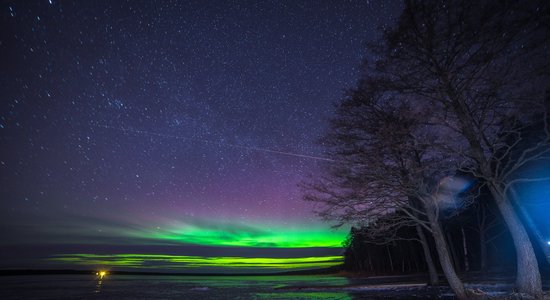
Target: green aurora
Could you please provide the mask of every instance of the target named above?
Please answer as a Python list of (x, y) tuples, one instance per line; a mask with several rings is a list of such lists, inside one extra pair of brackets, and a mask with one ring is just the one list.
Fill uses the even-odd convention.
[(186, 225), (166, 230), (160, 229), (142, 232), (130, 233), (135, 237), (148, 239), (156, 241), (183, 244), (190, 244), (206, 246), (224, 246), (245, 247), (268, 248), (309, 248), (318, 247), (337, 248), (342, 247), (342, 242), (345, 238), (346, 232), (333, 230), (321, 229), (267, 229), (224, 227), (203, 227), (192, 225)]
[[(80, 252), (55, 252), (45, 257), (50, 263), (110, 269), (114, 268), (153, 269), (204, 271), (268, 271), (295, 270), (331, 267), (342, 263), (342, 256), (337, 255), (347, 231), (311, 226), (299, 228), (262, 224), (244, 224), (233, 221), (223, 222), (194, 219), (186, 222), (172, 220), (150, 225), (146, 227), (130, 224), (109, 224), (102, 226), (102, 232), (90, 237), (87, 242), (91, 249)], [(108, 237), (107, 241), (122, 241), (115, 253), (94, 250), (94, 245), (102, 245), (101, 237)], [(177, 246), (193, 246), (204, 247), (204, 253), (192, 253), (178, 252), (163, 253), (163, 247), (173, 247)], [(149, 246), (155, 252), (130, 252), (133, 246)], [(254, 248), (260, 250), (257, 258), (248, 256)], [(237, 250), (241, 248), (250, 248), (242, 252)], [(224, 248), (234, 248), (230, 251), (223, 251)], [(290, 252), (295, 253), (289, 256)]]
[(175, 255), (148, 254), (61, 254), (49, 259), (51, 261), (86, 266), (92, 266), (98, 268), (106, 268), (117, 267), (147, 269), (148, 268), (159, 268), (176, 270), (200, 268), (243, 269), (261, 269), (266, 270), (304, 269), (321, 268), (333, 266), (341, 264), (343, 260), (343, 256), (331, 256), (309, 257), (290, 258), (224, 257), (185, 256)]

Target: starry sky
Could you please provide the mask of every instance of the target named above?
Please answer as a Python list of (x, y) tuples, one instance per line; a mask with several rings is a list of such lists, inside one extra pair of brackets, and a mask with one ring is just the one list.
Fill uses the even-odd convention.
[(358, 79), (360, 63), (366, 58), (366, 43), (375, 41), (382, 27), (391, 26), (403, 7), (401, 1), (62, 1), (58, 0), (2, 1), (0, 9), (0, 227), (2, 231), (0, 268), (75, 266), (85, 268), (96, 266), (194, 271), (213, 270), (273, 270), (329, 266), (338, 262), (346, 229), (334, 230), (314, 216), (312, 205), (303, 201), (298, 183), (316, 173), (325, 156), (317, 140), (324, 133), (334, 104)]

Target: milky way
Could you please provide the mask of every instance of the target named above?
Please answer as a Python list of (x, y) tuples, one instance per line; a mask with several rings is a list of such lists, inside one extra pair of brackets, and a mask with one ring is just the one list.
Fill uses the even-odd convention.
[[(312, 205), (303, 201), (299, 184), (324, 163), (331, 163), (316, 140), (324, 133), (334, 104), (358, 79), (358, 68), (365, 57), (365, 44), (377, 39), (378, 29), (392, 23), (402, 4), (398, 1), (345, 1), (296, 3), (292, 1), (2, 1), (0, 15), (1, 98), (0, 111), (0, 223), (3, 233), (1, 267), (18, 268), (62, 264), (81, 267), (109, 263), (101, 260), (72, 261), (61, 257), (88, 258), (105, 254), (113, 266), (119, 253), (155, 259), (180, 246), (172, 255), (209, 257), (226, 257), (257, 258), (307, 258), (302, 266), (312, 267), (311, 257), (320, 256), (319, 267), (328, 265), (323, 258), (338, 255), (347, 229), (336, 231), (315, 217)], [(231, 248), (231, 255), (223, 254), (225, 248)]]

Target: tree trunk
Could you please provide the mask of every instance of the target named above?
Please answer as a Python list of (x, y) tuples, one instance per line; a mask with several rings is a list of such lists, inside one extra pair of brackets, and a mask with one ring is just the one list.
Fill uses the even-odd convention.
[(409, 261), (413, 262), (412, 263), (410, 272), (411, 271), (412, 273), (413, 271), (417, 273), (422, 269), (419, 265), (419, 260), (420, 262), (419, 256), (417, 252), (416, 244), (411, 246), (409, 242), (409, 246), (412, 250), (413, 248), (412, 255), (410, 253), (408, 256)]
[(455, 294), (458, 299), (470, 299), (467, 297), (466, 290), (462, 282), (456, 273), (452, 262), (444, 236), (439, 224), (432, 224), (431, 228), (433, 232), (435, 243), (442, 269), (451, 288)]
[[(524, 226), (520, 221), (508, 199), (501, 188), (493, 182), (489, 181), (489, 189), (511, 234), (516, 249), (517, 265), (517, 273), (516, 284), (519, 292), (528, 294), (535, 297), (540, 297), (542, 294), (542, 286), (540, 274), (536, 257), (530, 240)], [(446, 81), (447, 93), (451, 99), (451, 104), (461, 124), (464, 137), (468, 140), (472, 156), (477, 160), (482, 174), (484, 178), (489, 179), (494, 178), (494, 174), (485, 156), (477, 134), (473, 127), (475, 123), (469, 113), (464, 103), (456, 94), (450, 84)]]
[(464, 269), (467, 273), (469, 270), (469, 261), (467, 245), (466, 239), (466, 235), (463, 227), (461, 225), (462, 242), (463, 246), (464, 258)]
[(480, 239), (480, 268), (483, 273), (487, 272), (487, 247), (486, 234), (484, 229), (483, 229), (479, 231)]
[(515, 206), (520, 214), (523, 218), (533, 234), (537, 243), (542, 250), (548, 264), (550, 264), (550, 247), (548, 247), (547, 242), (544, 238), (541, 232), (533, 221), (529, 214), (524, 207), (519, 201), (516, 191), (512, 188), (512, 193)]
[(369, 253), (368, 257), (368, 261), (369, 269), (371, 270), (372, 274), (375, 274), (375, 269), (374, 269), (370, 253)]
[(440, 263), (446, 278), (451, 288), (455, 294), (457, 298), (461, 300), (466, 299), (470, 299), (467, 295), (466, 290), (461, 280), (456, 273), (455, 269), (453, 265), (448, 246), (440, 224), (435, 215), (432, 208), (427, 208), (427, 215), (430, 222), (430, 226), (435, 243), (435, 246), (438, 253)]
[(490, 182), (489, 187), (492, 194), (505, 222), (508, 226), (511, 235), (516, 249), (517, 267), (517, 273), (516, 284), (519, 291), (537, 297), (542, 296), (542, 283), (537, 260), (532, 245), (525, 228), (520, 221), (509, 200), (501, 191), (498, 187)]
[(354, 266), (352, 267), (357, 271), (362, 271), (361, 264), (360, 256), (358, 255), (353, 243), (350, 246), (350, 248), (352, 252), (352, 261)]
[(479, 236), (480, 252), (480, 271), (486, 274), (487, 270), (487, 243), (488, 245), (487, 238), (487, 231), (488, 231), (486, 223), (487, 219), (487, 211), (485, 205), (487, 204), (482, 202), (478, 207), (477, 214), (477, 220)]
[(392, 257), (391, 252), (389, 248), (389, 246), (386, 246), (387, 253), (389, 258), (390, 268), (392, 275), (394, 272), (394, 266)]
[(431, 253), (427, 239), (420, 225), (416, 225), (416, 230), (418, 235), (420, 239), (420, 242), (422, 247), (425, 260), (428, 268), (430, 285), (435, 285), (439, 284), (439, 279), (438, 275)]
[(454, 243), (453, 238), (450, 231), (451, 230), (447, 230), (446, 235), (448, 243), (448, 247), (451, 258), (455, 269), (460, 269), (461, 267), (460, 261), (459, 261), (458, 257)]

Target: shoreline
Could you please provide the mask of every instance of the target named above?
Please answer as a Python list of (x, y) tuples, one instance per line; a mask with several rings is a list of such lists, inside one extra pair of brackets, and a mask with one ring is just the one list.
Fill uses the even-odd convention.
[[(212, 272), (208, 273), (200, 273), (164, 272), (136, 271), (127, 271), (107, 270), (110, 275), (126, 275), (149, 276), (213, 276), (211, 277), (218, 276), (305, 276), (326, 275), (331, 276), (346, 277), (345, 275), (341, 275), (332, 269), (314, 269), (312, 270), (288, 271), (284, 272), (254, 273), (216, 273)], [(16, 276), (39, 275), (94, 275), (99, 270), (87, 270), (65, 269), (0, 269), (0, 276)]]

